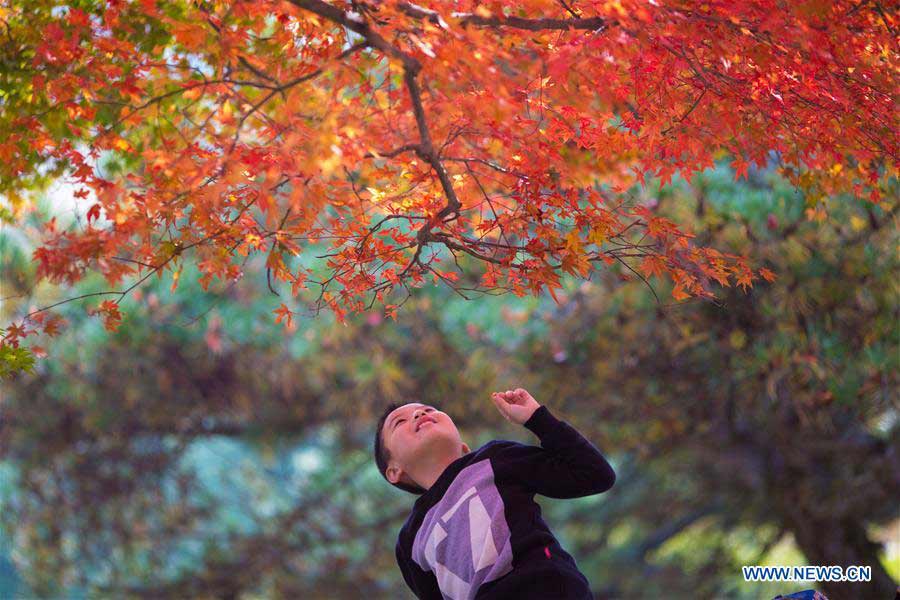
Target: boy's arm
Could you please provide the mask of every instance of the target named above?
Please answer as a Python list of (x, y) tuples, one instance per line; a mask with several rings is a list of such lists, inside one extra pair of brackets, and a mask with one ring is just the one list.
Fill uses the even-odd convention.
[(614, 485), (616, 474), (598, 448), (567, 423), (555, 417), (546, 406), (540, 406), (523, 425), (537, 435), (543, 448), (529, 447), (531, 478), (536, 493), (552, 498), (572, 498), (593, 495), (607, 491)]
[(510, 467), (520, 481), (531, 491), (547, 497), (564, 499), (588, 496), (605, 492), (613, 486), (616, 476), (613, 469), (598, 449), (569, 424), (556, 418), (543, 404), (533, 412), (531, 416), (523, 425), (538, 436), (542, 447), (522, 446), (509, 458), (513, 463)]
[(403, 549), (402, 542), (398, 540), (395, 551), (397, 561), (404, 579), (408, 586), (419, 600), (443, 600), (443, 596), (438, 589), (432, 574), (423, 570), (417, 565), (407, 555)]

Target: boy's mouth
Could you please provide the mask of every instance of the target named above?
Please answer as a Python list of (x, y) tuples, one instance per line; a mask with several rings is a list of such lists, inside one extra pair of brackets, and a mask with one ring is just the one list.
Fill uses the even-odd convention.
[(418, 424), (416, 428), (417, 433), (426, 423), (435, 423), (435, 420), (429, 417), (423, 417)]

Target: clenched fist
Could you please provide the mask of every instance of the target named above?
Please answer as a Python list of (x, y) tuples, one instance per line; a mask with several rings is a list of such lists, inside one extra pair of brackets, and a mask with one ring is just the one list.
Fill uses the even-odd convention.
[(494, 392), (491, 396), (499, 412), (508, 420), (519, 425), (524, 424), (540, 406), (532, 396), (525, 390), (521, 388), (517, 388), (514, 390), (508, 390), (504, 392)]

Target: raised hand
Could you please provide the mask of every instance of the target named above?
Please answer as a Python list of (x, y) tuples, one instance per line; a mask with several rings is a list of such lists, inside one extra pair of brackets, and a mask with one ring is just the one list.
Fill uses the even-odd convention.
[(519, 425), (524, 424), (540, 406), (532, 396), (525, 390), (521, 388), (517, 388), (514, 390), (508, 390), (504, 392), (494, 392), (491, 396), (499, 412), (508, 420)]

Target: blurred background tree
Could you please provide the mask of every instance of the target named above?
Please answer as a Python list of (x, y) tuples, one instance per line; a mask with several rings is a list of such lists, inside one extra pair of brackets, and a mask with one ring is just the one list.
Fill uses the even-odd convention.
[[(636, 192), (660, 214), (691, 225), (701, 244), (761, 258), (779, 278), (713, 302), (670, 303), (667, 290), (648, 288), (641, 275), (620, 264), (588, 282), (569, 281), (560, 302), (510, 295), (465, 300), (446, 288), (419, 289), (393, 322), (375, 313), (354, 316), (343, 326), (326, 314), (283, 331), (270, 326), (271, 310), (281, 302), (258, 283), (266, 265), (248, 260), (244, 279), (201, 290), (196, 269), (187, 265), (174, 295), (167, 281), (155, 281), (130, 298), (123, 327), (111, 334), (74, 303), (65, 312), (70, 325), (31, 372), (4, 383), (0, 413), (0, 597), (409, 598), (392, 555), (396, 534), (415, 498), (386, 484), (370, 456), (375, 421), (386, 402), (402, 399), (436, 403), (453, 417), (471, 448), (497, 437), (537, 444), (534, 436), (501, 420), (488, 400), (492, 390), (523, 386), (611, 456), (620, 478), (609, 494), (570, 501), (538, 498), (550, 523), (592, 583), (597, 598), (703, 597), (760, 598), (816, 586), (832, 598), (889, 598), (900, 576), (897, 363), (898, 352), (896, 199), (877, 207), (842, 199), (826, 218), (770, 171), (751, 170), (749, 182), (735, 184), (728, 169), (719, 168), (685, 182)], [(83, 281), (74, 291), (35, 287), (30, 253), (34, 239), (27, 223), (1, 232), (3, 297), (28, 296), (40, 303), (66, 292), (91, 293), (105, 285), (101, 279)], [(871, 584), (749, 584), (739, 569), (748, 564), (866, 564), (874, 570)]]

